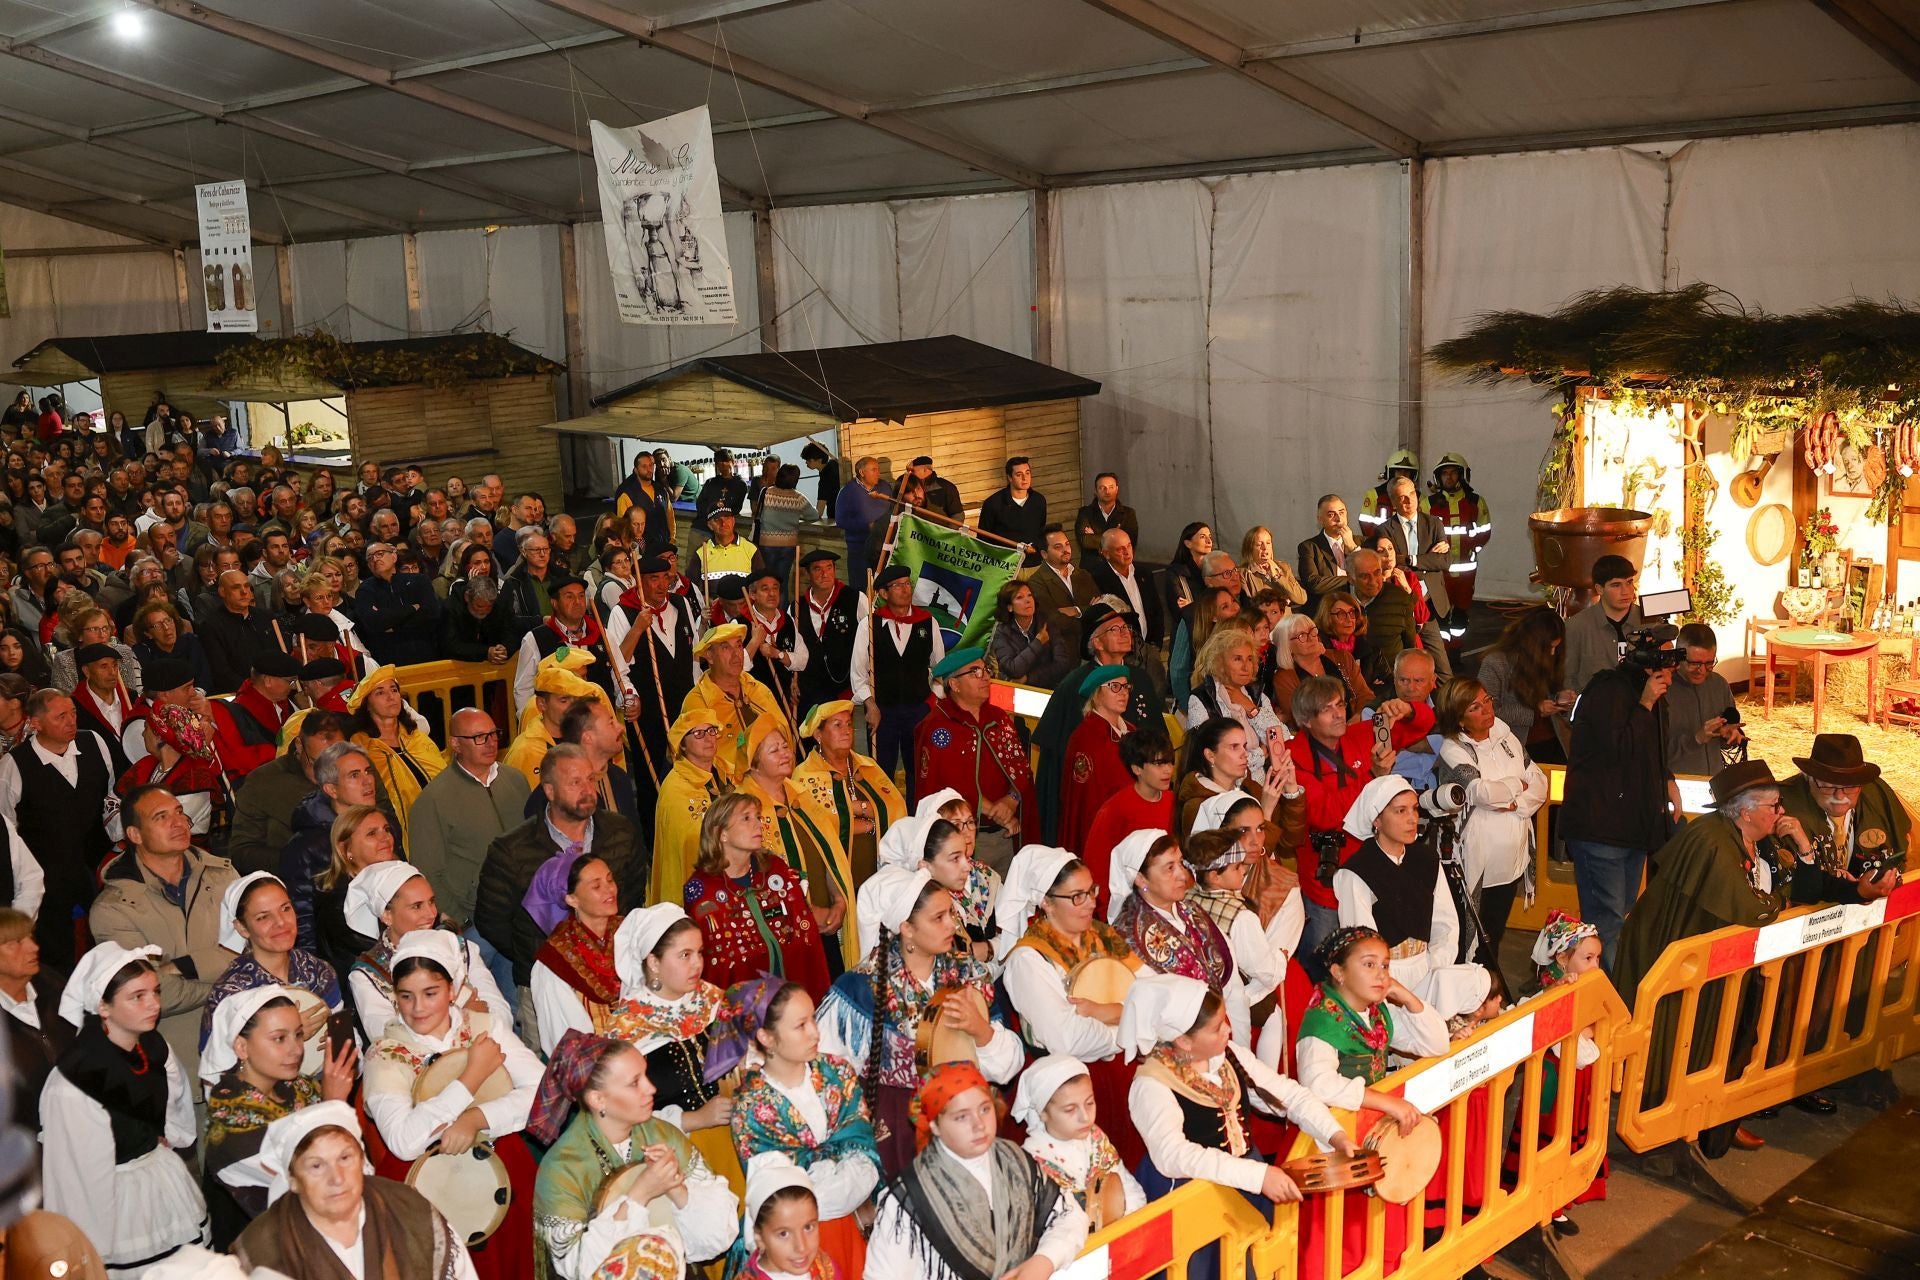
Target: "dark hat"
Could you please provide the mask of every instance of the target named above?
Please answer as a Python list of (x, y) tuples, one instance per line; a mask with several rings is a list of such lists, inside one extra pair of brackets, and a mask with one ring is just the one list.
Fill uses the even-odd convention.
[(771, 568), (764, 567), (749, 573), (746, 578), (746, 582), (750, 585), (755, 584), (763, 580), (771, 579), (777, 583), (782, 581), (782, 575)]
[(719, 579), (713, 585), (711, 593), (714, 599), (728, 601), (742, 601), (745, 597), (746, 580), (738, 575), (730, 575)]
[(329, 615), (311, 612), (306, 612), (299, 615), (295, 620), (294, 626), (297, 633), (306, 640), (318, 643), (334, 643), (340, 639), (340, 633), (337, 625)]
[(142, 661), (140, 667), (143, 689), (148, 694), (173, 690), (194, 683), (194, 675), (190, 665), (185, 660), (164, 656), (156, 656)]
[(653, 554), (645, 557), (640, 563), (637, 571), (642, 575), (646, 575), (672, 572), (672, 566), (669, 560), (662, 554)]
[(809, 567), (813, 564), (824, 561), (829, 562), (837, 562), (842, 558), (835, 553), (824, 549), (816, 549), (800, 559), (801, 567)]
[(323, 657), (312, 660), (298, 669), (298, 679), (305, 681), (312, 681), (342, 677), (346, 674), (345, 664), (337, 657)]
[(736, 518), (737, 514), (731, 507), (723, 503), (715, 506), (708, 513), (707, 518), (710, 522), (714, 518), (724, 517), (729, 518)]
[(1711, 780), (1710, 789), (1717, 806), (1723, 807), (1740, 793), (1758, 787), (1777, 787), (1779, 783), (1764, 760), (1748, 760), (1729, 766)]
[(1809, 757), (1794, 757), (1793, 762), (1800, 772), (1817, 781), (1833, 786), (1859, 786), (1878, 779), (1882, 771), (1878, 765), (1864, 761), (1862, 745), (1856, 736), (1849, 734), (1819, 734), (1814, 738)]
[(109, 659), (117, 660), (119, 656), (117, 651), (110, 645), (102, 643), (90, 643), (80, 647), (76, 653), (76, 666), (84, 667), (94, 662)]
[(890, 564), (879, 572), (874, 581), (875, 589), (884, 589), (892, 583), (912, 576), (911, 570), (903, 564)]
[(587, 587), (585, 579), (563, 572), (552, 574), (548, 581), (548, 588), (549, 596), (557, 596), (559, 592), (567, 588), (576, 586), (585, 591)]
[(298, 675), (300, 664), (294, 657), (277, 649), (262, 650), (252, 661), (252, 674), (292, 679)]
[(1091, 660), (1091, 642), (1096, 632), (1108, 621), (1117, 617), (1126, 621), (1130, 629), (1134, 626), (1131, 611), (1119, 610), (1103, 602), (1097, 601), (1086, 609), (1080, 620), (1082, 657)]
[(909, 467), (920, 466), (933, 466), (933, 459), (927, 455), (920, 455), (911, 460)]

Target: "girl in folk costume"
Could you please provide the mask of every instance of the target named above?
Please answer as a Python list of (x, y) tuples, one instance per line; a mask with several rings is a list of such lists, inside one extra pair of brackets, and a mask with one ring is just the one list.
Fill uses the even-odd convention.
[(997, 913), (1003, 932), (1019, 938), (1007, 955), (1001, 984), (1020, 1018), (1028, 1045), (1041, 1052), (1069, 1054), (1087, 1063), (1100, 1109), (1114, 1121), (1109, 1133), (1128, 1167), (1136, 1163), (1145, 1151), (1126, 1116), (1126, 1096), (1134, 1068), (1121, 1058), (1118, 1031), (1122, 1006), (1071, 996), (1069, 980), (1081, 963), (1098, 958), (1114, 959), (1138, 972), (1143, 965), (1119, 932), (1096, 917), (1093, 878), (1084, 864), (1065, 850), (1030, 844), (1011, 863)]
[[(1275, 1203), (1301, 1201), (1302, 1193), (1291, 1177), (1253, 1144), (1248, 1126), (1250, 1107), (1285, 1114), (1297, 1128), (1344, 1157), (1358, 1155), (1358, 1149), (1322, 1101), (1296, 1080), (1279, 1074), (1230, 1039), (1224, 1007), (1218, 995), (1193, 978), (1156, 974), (1139, 977), (1128, 992), (1120, 1031), (1128, 1056), (1143, 1058), (1129, 1093), (1129, 1112), (1149, 1152), (1137, 1173), (1149, 1197), (1161, 1196), (1196, 1178), (1237, 1189), (1271, 1222)], [(1196, 1256), (1202, 1270), (1218, 1275), (1217, 1248)]]
[(758, 1165), (780, 1156), (807, 1170), (819, 1200), (821, 1243), (849, 1276), (867, 1276), (865, 1230), (872, 1222), (870, 1199), (881, 1173), (874, 1127), (860, 1085), (858, 1068), (846, 1060), (823, 1053), (812, 1000), (798, 985), (767, 975), (729, 988), (723, 1016), (725, 1029), (709, 1048), (705, 1074), (709, 1081), (722, 1079), (743, 1063), (747, 1064), (735, 1094), (731, 1124), (736, 1150), (750, 1178)]
[(1230, 944), (1209, 915), (1184, 900), (1194, 881), (1183, 860), (1178, 839), (1161, 831), (1137, 831), (1126, 837), (1116, 849), (1110, 879), (1110, 917), (1136, 955), (1152, 970), (1198, 980), (1223, 997), (1234, 1040), (1242, 1046), (1251, 1046), (1251, 1019), (1244, 985), (1234, 964)]
[(906, 816), (906, 800), (873, 759), (853, 751), (853, 704), (849, 699), (821, 702), (808, 711), (800, 726), (800, 737), (814, 739), (815, 749), (795, 771), (792, 780), (806, 789), (821, 808), (834, 813), (838, 821), (835, 833), (850, 860), (854, 884), (864, 884), (876, 868), (878, 842), (892, 825)]
[[(1540, 985), (1543, 991), (1567, 984), (1600, 966), (1602, 947), (1597, 928), (1559, 911), (1552, 913), (1533, 946), (1532, 958), (1539, 971)], [(1582, 1030), (1577, 1042), (1573, 1093), (1571, 1149), (1578, 1151), (1593, 1140), (1590, 1122), (1594, 1067), (1599, 1055), (1590, 1027)], [(1557, 1046), (1548, 1050), (1542, 1075), (1538, 1145), (1545, 1148), (1557, 1135), (1556, 1107), (1559, 1094), (1560, 1050)], [(1501, 1184), (1510, 1189), (1518, 1183), (1522, 1159), (1523, 1117), (1516, 1116), (1503, 1161)], [(1606, 1199), (1607, 1167), (1604, 1157), (1598, 1175), (1570, 1204), (1580, 1204)], [(1578, 1234), (1578, 1228), (1562, 1208), (1552, 1219), (1555, 1230), (1564, 1235)]]
[[(709, 1169), (684, 1133), (655, 1112), (656, 1094), (642, 1055), (626, 1042), (569, 1031), (559, 1043), (541, 1082), (528, 1132), (548, 1146), (533, 1192), (533, 1215), (552, 1273), (567, 1280), (590, 1280), (617, 1243), (646, 1227), (655, 1214), (666, 1218), (682, 1239), (688, 1260), (703, 1261), (724, 1255), (739, 1235), (739, 1201), (724, 1181)], [(644, 1166), (626, 1195), (595, 1205), (610, 1174), (637, 1164)]]
[(371, 1176), (358, 1115), (343, 1101), (320, 1101), (275, 1120), (266, 1130), (259, 1153), (245, 1165), (266, 1190), (269, 1206), (242, 1234), (233, 1251), (255, 1275), (283, 1274), (307, 1280), (479, 1280), (468, 1249), (439, 1211), (409, 1185)]
[(854, 919), (852, 869), (835, 833), (837, 823), (834, 813), (816, 804), (810, 792), (792, 781), (795, 756), (791, 725), (781, 716), (762, 714), (750, 726), (746, 750), (747, 772), (737, 783), (738, 790), (759, 800), (766, 847), (800, 872), (835, 975), (859, 963), (859, 950)]
[(709, 710), (694, 709), (681, 714), (666, 733), (673, 764), (661, 781), (655, 812), (653, 859), (650, 870), (648, 902), (670, 901), (679, 896), (698, 861), (701, 823), (711, 805), (732, 783), (718, 762), (719, 723)]
[(220, 1004), (237, 994), (268, 985), (300, 989), (318, 998), (326, 1007), (314, 1007), (302, 1017), (302, 1040), (316, 1035), (325, 1024), (328, 1011), (343, 1007), (342, 993), (333, 967), (297, 945), (297, 918), (283, 882), (268, 873), (254, 872), (228, 883), (222, 895), (220, 945), (239, 954), (215, 981), (205, 1005), (199, 1045), (203, 1051), (208, 1047)]
[[(1393, 976), (1388, 946), (1377, 931), (1364, 927), (1338, 927), (1320, 945), (1319, 958), (1330, 975), (1302, 1020), (1296, 1052), (1301, 1082), (1329, 1107), (1380, 1114), (1359, 1119), (1362, 1138), (1372, 1122), (1396, 1124), (1403, 1134), (1411, 1131), (1421, 1118), (1416, 1108), (1399, 1095), (1374, 1089), (1391, 1071), (1390, 1052), (1411, 1058), (1446, 1054), (1450, 1042), (1443, 1017)], [(1366, 1251), (1366, 1193), (1349, 1190), (1343, 1215), (1342, 1274), (1356, 1266)], [(1300, 1275), (1312, 1280), (1321, 1277), (1326, 1231), (1324, 1212), (1315, 1201), (1303, 1213)], [(1392, 1205), (1386, 1214), (1386, 1267), (1393, 1270), (1406, 1241), (1408, 1213)]]
[[(539, 904), (542, 911), (533, 917), (549, 934), (536, 954), (531, 976), (531, 988), (543, 1053), (551, 1055), (561, 1035), (569, 1029), (605, 1036), (614, 1007), (621, 1001), (621, 983), (615, 960), (615, 936), (624, 918), (618, 910), (618, 886), (605, 860), (589, 855), (572, 859), (552, 858), (537, 870), (525, 901), (530, 912)], [(550, 925), (541, 917), (551, 910), (548, 889), (560, 889), (566, 913)]]
[(1019, 1145), (997, 1137), (998, 1111), (989, 1083), (972, 1063), (944, 1063), (928, 1075), (915, 1100), (916, 1142), (921, 1149), (912, 1164), (883, 1191), (864, 1274), (868, 1280), (1042, 1280), (1067, 1266), (1083, 1250), (1088, 1230), (1088, 1218), (1074, 1198), (1062, 1192)]
[(819, 1200), (807, 1172), (791, 1162), (768, 1156), (757, 1168), (746, 1193), (743, 1235), (751, 1250), (741, 1273), (742, 1280), (852, 1280), (819, 1241)]
[[(895, 1177), (914, 1157), (908, 1108), (922, 1077), (916, 1058), (917, 1035), (925, 1019), (970, 1037), (983, 1072), (995, 1083), (1009, 1084), (1026, 1061), (1020, 1038), (988, 1014), (994, 1000), (993, 980), (981, 963), (954, 951), (957, 921), (952, 895), (925, 870), (883, 872), (874, 902), (880, 925), (878, 944), (860, 967), (838, 979), (817, 1014), (823, 1051), (864, 1065), (863, 1088), (874, 1114), (883, 1171)], [(936, 999), (963, 988), (978, 996), (978, 1005), (963, 999)]]
[(41, 1098), (42, 1180), (46, 1208), (71, 1220), (97, 1247), (111, 1274), (131, 1277), (185, 1245), (208, 1242), (208, 1209), (180, 1152), (192, 1146), (198, 1135), (185, 1073), (156, 1029), (161, 1013), (155, 946), (131, 950), (105, 941), (82, 956), (61, 995), (60, 1014), (79, 1031), (49, 1076)]
[(213, 1017), (212, 1036), (200, 1054), (200, 1075), (207, 1088), (208, 1127), (203, 1184), (211, 1214), (215, 1247), (228, 1248), (246, 1224), (267, 1208), (266, 1187), (255, 1184), (236, 1168), (232, 1184), (221, 1174), (258, 1154), (270, 1123), (323, 1100), (348, 1101), (357, 1078), (359, 1058), (352, 1040), (332, 1048), (320, 1077), (301, 1074), (305, 1043), (300, 1011), (289, 988), (271, 984), (252, 988), (224, 999)]
[[(466, 981), (467, 955), (462, 940), (443, 930), (423, 929), (405, 935), (393, 951), (391, 971), (398, 1014), (368, 1052), (363, 1105), (389, 1151), (376, 1172), (403, 1181), (411, 1162), (425, 1154), (462, 1154), (485, 1140), (507, 1167), (513, 1198), (503, 1225), (471, 1252), (481, 1280), (523, 1280), (532, 1273), (534, 1257), (530, 1205), (536, 1166), (521, 1136), (541, 1077), (540, 1061), (513, 1035), (509, 1014), (467, 1013), (452, 998)], [(419, 1075), (433, 1058), (458, 1050), (466, 1051), (467, 1063), (458, 1080), (433, 1097), (416, 1103), (412, 1095)], [(475, 1103), (474, 1094), (500, 1068), (510, 1077), (511, 1091), (491, 1102)]]
[[(1131, 696), (1131, 673), (1124, 664), (1107, 664), (1093, 668), (1080, 684), (1077, 693), (1083, 701), (1083, 717), (1068, 741), (1064, 767), (1058, 837), (1063, 847), (1085, 853), (1087, 834), (1103, 801), (1129, 787), (1133, 779), (1118, 750), (1121, 739), (1136, 727), (1125, 718)], [(1103, 869), (1089, 864), (1099, 880)]]
[[(349, 928), (376, 940), (373, 946), (356, 958), (347, 979), (361, 1033), (370, 1042), (383, 1036), (396, 1014), (392, 969), (395, 946), (411, 933), (437, 929), (441, 918), (431, 883), (412, 865), (391, 860), (362, 868), (348, 884), (345, 908)], [(474, 943), (448, 930), (441, 930), (461, 951), (466, 979), (455, 988), (454, 1003), (469, 1013), (486, 1013), (510, 1019), (511, 1010)]]
[(621, 998), (610, 1011), (607, 1035), (632, 1043), (647, 1059), (647, 1073), (656, 1090), (655, 1113), (684, 1132), (712, 1170), (725, 1179), (736, 1194), (745, 1194), (744, 1174), (731, 1139), (732, 1098), (716, 1083), (708, 1083), (705, 1073), (707, 1051), (725, 995), (715, 984), (703, 980), (702, 933), (677, 904), (663, 902), (628, 914), (614, 938), (614, 956)]
[(826, 955), (800, 873), (779, 857), (767, 851), (759, 801), (738, 790), (719, 798), (702, 819), (700, 859), (684, 890), (685, 908), (703, 932), (706, 973), (716, 985), (730, 985), (768, 971), (784, 976), (823, 996), (831, 984)]
[(1078, 851), (1104, 892), (1115, 846), (1132, 831), (1149, 829), (1175, 831), (1175, 803), (1170, 789), (1175, 765), (1173, 748), (1163, 729), (1149, 726), (1136, 729), (1122, 737), (1118, 744), (1119, 759), (1131, 777), (1131, 784), (1112, 792), (1101, 801)]
[(954, 947), (984, 964), (990, 976), (998, 978), (997, 940), (1002, 937), (993, 913), (1001, 887), (1000, 875), (972, 858), (976, 820), (971, 806), (955, 791), (948, 788), (921, 799), (913, 816), (892, 826), (882, 841), (879, 873), (861, 884), (857, 899), (860, 946), (863, 957), (870, 953), (878, 939), (879, 925), (874, 915), (873, 896), (890, 873), (925, 870), (955, 898), (958, 930)]
[(1490, 998), (1491, 974), (1483, 964), (1454, 964), (1461, 949), (1461, 926), (1452, 894), (1432, 845), (1420, 838), (1418, 797), (1410, 782), (1396, 774), (1370, 780), (1348, 812), (1343, 825), (1348, 836), (1363, 843), (1334, 875), (1332, 884), (1341, 925), (1377, 929), (1390, 949), (1394, 977), (1434, 1007), (1443, 1020), (1480, 1008)]
[(1072, 1056), (1055, 1054), (1042, 1057), (1027, 1066), (1021, 1077), (1010, 1116), (1027, 1130), (1024, 1148), (1046, 1175), (1092, 1216), (1095, 1209), (1099, 1182), (1110, 1176), (1118, 1179), (1123, 1193), (1123, 1213), (1131, 1213), (1145, 1206), (1147, 1196), (1135, 1176), (1122, 1165), (1117, 1151), (1097, 1123), (1097, 1107), (1087, 1066)]
[(386, 665), (375, 669), (358, 684), (347, 701), (354, 718), (351, 740), (366, 750), (377, 777), (383, 785), (405, 837), (409, 812), (423, 787), (446, 767), (446, 758), (427, 732), (426, 722), (406, 703), (400, 687), (397, 667)]

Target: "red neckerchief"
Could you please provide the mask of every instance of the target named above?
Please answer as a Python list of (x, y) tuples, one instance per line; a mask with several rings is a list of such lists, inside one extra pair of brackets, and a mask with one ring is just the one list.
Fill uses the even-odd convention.
[(911, 606), (905, 615), (895, 615), (890, 606), (882, 606), (876, 613), (882, 620), (909, 626), (932, 617), (929, 612), (917, 606)]
[(776, 633), (786, 626), (788, 619), (784, 610), (776, 611), (773, 622), (770, 626), (750, 607), (745, 612), (745, 616), (751, 619), (755, 627), (767, 631), (770, 635)]
[(846, 584), (836, 579), (828, 599), (824, 605), (818, 604), (814, 601), (810, 588), (804, 593), (804, 597), (810, 610), (823, 621), (835, 605)]
[[(86, 681), (82, 679), (76, 685), (72, 695), (73, 700), (87, 709), (103, 724), (109, 723), (103, 708)], [(123, 688), (116, 688), (114, 700), (122, 715), (122, 732), (133, 714), (133, 705)]]
[(543, 624), (568, 645), (590, 648), (602, 645), (603, 638), (593, 614), (590, 613), (583, 618), (579, 631), (582, 638), (578, 640), (573, 639), (558, 621), (556, 616), (552, 614), (543, 619)]

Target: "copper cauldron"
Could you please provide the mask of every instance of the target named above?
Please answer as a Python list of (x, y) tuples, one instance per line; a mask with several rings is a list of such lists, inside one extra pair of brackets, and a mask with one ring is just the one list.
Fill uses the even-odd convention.
[(1624, 556), (1638, 569), (1644, 562), (1647, 536), (1655, 518), (1648, 512), (1609, 507), (1582, 507), (1532, 513), (1528, 519), (1539, 579), (1549, 585), (1582, 590), (1593, 585), (1593, 567), (1600, 557), (1610, 554)]

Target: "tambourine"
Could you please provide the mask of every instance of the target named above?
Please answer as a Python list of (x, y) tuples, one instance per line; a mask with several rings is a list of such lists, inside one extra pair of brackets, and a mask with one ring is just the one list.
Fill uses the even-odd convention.
[[(433, 1057), (416, 1078), (413, 1091), (413, 1101), (417, 1104), (431, 1099), (459, 1080), (468, 1063), (468, 1052), (464, 1049), (458, 1049)], [(506, 1096), (514, 1090), (511, 1078), (502, 1065), (487, 1077), (473, 1094), (473, 1105), (479, 1106)]]
[[(616, 1205), (619, 1199), (627, 1196), (649, 1163), (643, 1159), (631, 1162), (609, 1173), (602, 1181), (594, 1196), (593, 1211), (594, 1217)], [(655, 1226), (673, 1225), (675, 1218), (675, 1208), (670, 1198), (664, 1195), (647, 1202), (645, 1208), (648, 1221)]]
[(508, 1169), (489, 1144), (480, 1141), (464, 1153), (427, 1155), (413, 1162), (404, 1180), (438, 1209), (455, 1232), (471, 1247), (484, 1242), (504, 1223), (513, 1198)]
[(1123, 1180), (1117, 1171), (1109, 1171), (1095, 1177), (1092, 1182), (1088, 1199), (1087, 1211), (1091, 1222), (1090, 1231), (1098, 1231), (1115, 1222), (1125, 1215), (1125, 1192)]
[(1088, 958), (1069, 972), (1066, 983), (1069, 995), (1096, 1003), (1123, 1004), (1134, 979), (1134, 971), (1121, 961), (1107, 956)]
[(1381, 1181), (1384, 1172), (1382, 1158), (1375, 1151), (1363, 1149), (1358, 1156), (1346, 1157), (1330, 1151), (1316, 1153), (1288, 1161), (1280, 1165), (1281, 1170), (1306, 1194), (1326, 1194), (1373, 1186)]
[(968, 1062), (978, 1065), (978, 1045), (971, 1033), (941, 1022), (938, 1015), (949, 1001), (959, 1000), (971, 1005), (983, 1019), (988, 1014), (987, 1003), (975, 987), (955, 986), (936, 991), (915, 1029), (915, 1069), (922, 1079), (935, 1067), (948, 1062)]
[(1379, 1158), (1384, 1172), (1374, 1187), (1374, 1192), (1389, 1203), (1405, 1205), (1422, 1196), (1442, 1161), (1442, 1135), (1439, 1125), (1432, 1117), (1423, 1115), (1410, 1133), (1402, 1134), (1398, 1125), (1382, 1116), (1363, 1140), (1364, 1147)]

